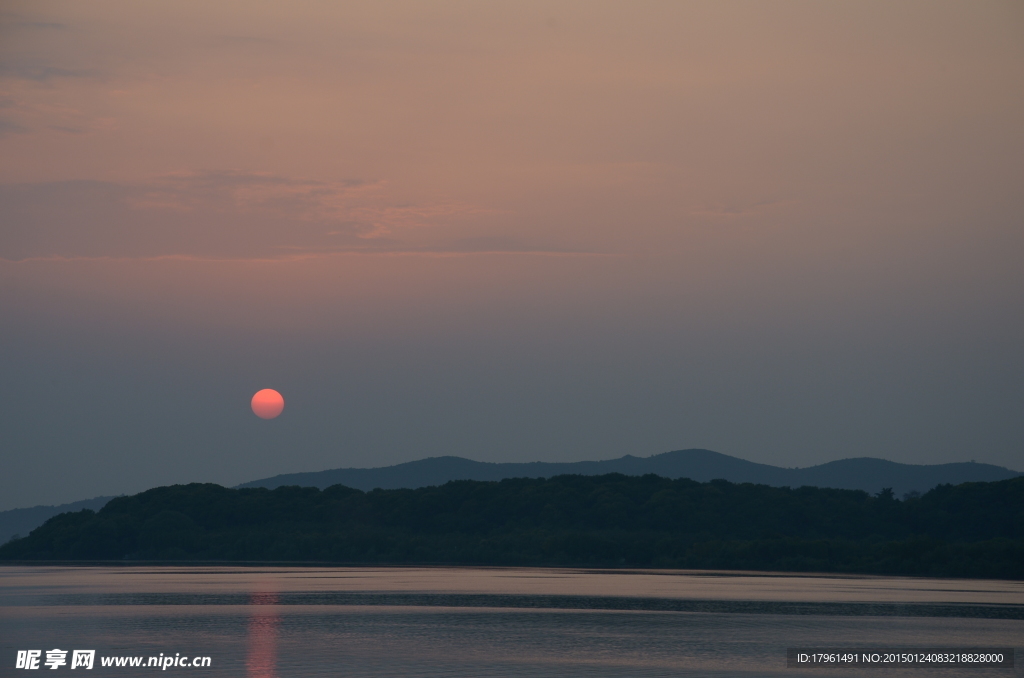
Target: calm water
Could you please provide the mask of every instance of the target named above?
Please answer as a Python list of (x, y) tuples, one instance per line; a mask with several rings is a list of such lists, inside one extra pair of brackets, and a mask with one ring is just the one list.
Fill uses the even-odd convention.
[[(169, 667), (165, 673), (210, 676), (448, 676), (814, 676), (1020, 676), (1024, 641), (1024, 582), (946, 580), (665, 571), (600, 571), (482, 568), (0, 567), (0, 675), (59, 675), (27, 673), (14, 668), (18, 649), (95, 649), (98, 656), (211, 656), (210, 668)], [(1016, 669), (786, 669), (787, 646), (852, 647), (889, 646), (1017, 646)], [(98, 658), (90, 676), (153, 675), (159, 668), (103, 668)]]

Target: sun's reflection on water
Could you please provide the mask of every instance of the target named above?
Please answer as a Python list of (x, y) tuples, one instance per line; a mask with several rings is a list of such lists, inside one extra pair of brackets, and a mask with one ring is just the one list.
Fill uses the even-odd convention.
[(280, 622), (277, 605), (279, 601), (277, 593), (253, 593), (250, 598), (251, 612), (248, 625), (247, 677), (252, 678), (277, 678), (277, 652), (278, 626)]

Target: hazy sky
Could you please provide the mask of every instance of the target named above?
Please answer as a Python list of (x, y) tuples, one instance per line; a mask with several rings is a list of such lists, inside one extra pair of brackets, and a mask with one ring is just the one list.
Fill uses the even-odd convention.
[[(195, 480), (234, 484), (279, 473), (390, 464), (449, 453), (487, 461), (572, 461), (700, 447), (774, 465), (803, 466), (858, 455), (929, 464), (974, 459), (1024, 470), (1024, 4), (1017, 2), (454, 2), (6, 1), (0, 14), (0, 509), (66, 501)], [(249, 411), (250, 395), (269, 386), (287, 399), (282, 417), (264, 422)]]

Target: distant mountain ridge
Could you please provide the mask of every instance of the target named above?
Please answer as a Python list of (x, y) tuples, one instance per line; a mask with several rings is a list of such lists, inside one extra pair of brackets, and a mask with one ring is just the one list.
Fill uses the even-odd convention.
[(912, 491), (924, 493), (938, 485), (1005, 480), (1024, 474), (999, 466), (972, 462), (931, 465), (910, 465), (869, 457), (839, 460), (811, 467), (791, 469), (756, 463), (708, 450), (689, 449), (663, 453), (644, 458), (630, 455), (605, 461), (505, 463), (480, 462), (453, 456), (436, 457), (379, 468), (346, 468), (304, 473), (285, 474), (242, 484), (236, 487), (265, 487), (271, 489), (285, 485), (293, 485), (323, 488), (338, 484), (361, 490), (411, 488), (440, 485), (452, 480), (498, 480), (517, 477), (544, 478), (565, 474), (598, 475), (613, 473), (635, 476), (653, 473), (668, 478), (688, 478), (700, 482), (721, 478), (736, 483), (748, 482), (779, 487), (817, 486), (829, 488), (863, 490), (873, 494), (884, 488), (892, 488), (897, 497)]

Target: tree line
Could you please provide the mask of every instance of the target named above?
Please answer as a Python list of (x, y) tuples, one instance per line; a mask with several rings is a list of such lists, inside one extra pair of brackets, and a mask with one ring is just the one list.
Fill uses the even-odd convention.
[(719, 480), (703, 483), (685, 479), (610, 474), (496, 481), (453, 481), (441, 486), (364, 492), (338, 485), (322, 490), (306, 487), (228, 489), (214, 484), (174, 485), (112, 500), (98, 512), (87, 510), (55, 516), (28, 535), (0, 547), (1, 560), (172, 560), (613, 567), (645, 567), (838, 572), (1024, 579), (1024, 477), (996, 482), (938, 486), (927, 493), (900, 501), (889, 490), (872, 496), (865, 492), (812, 487), (782, 488)]

